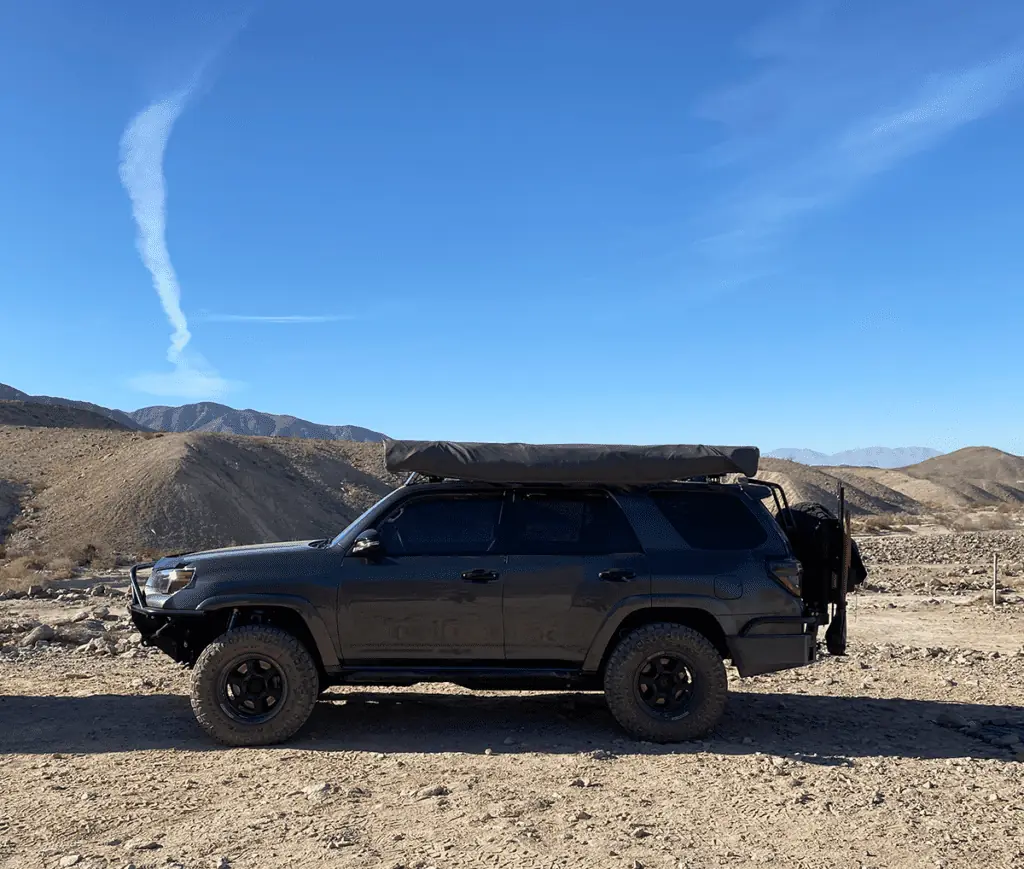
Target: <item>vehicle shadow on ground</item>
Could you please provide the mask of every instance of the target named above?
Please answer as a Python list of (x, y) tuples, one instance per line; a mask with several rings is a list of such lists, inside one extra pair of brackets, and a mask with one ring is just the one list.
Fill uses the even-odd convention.
[[(824, 764), (842, 764), (853, 758), (878, 756), (916, 758), (978, 757), (1010, 760), (1012, 752), (935, 722), (943, 713), (982, 723), (993, 721), (1024, 738), (1024, 708), (902, 699), (743, 692), (731, 693), (726, 716), (710, 737), (697, 742), (661, 746), (628, 740), (613, 721), (600, 694), (559, 693), (527, 695), (430, 693), (417, 690), (379, 692), (341, 689), (327, 695), (298, 736), (277, 749), (477, 754), (529, 752), (571, 754), (601, 749), (624, 755), (711, 752), (726, 754), (771, 753)], [(154, 749), (209, 750), (221, 748), (198, 730), (187, 698), (180, 695), (104, 695), (78, 696), (0, 696), (0, 754), (101, 753)]]

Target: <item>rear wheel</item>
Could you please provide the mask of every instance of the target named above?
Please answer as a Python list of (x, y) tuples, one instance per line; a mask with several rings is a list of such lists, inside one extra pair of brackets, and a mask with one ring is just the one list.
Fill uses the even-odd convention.
[(702, 634), (688, 627), (671, 623), (657, 623), (636, 629), (624, 637), (613, 651), (605, 670), (604, 685), (607, 702), (614, 717), (625, 730), (636, 738), (657, 742), (674, 742), (697, 738), (709, 732), (723, 715), (727, 696), (727, 682), (723, 660), (717, 650)]
[(271, 626), (253, 625), (230, 630), (213, 641), (200, 655), (192, 672), (191, 703), (198, 723), (214, 738), (228, 745), (247, 746), (271, 744), (288, 739), (304, 724), (313, 709), (319, 690), (319, 676), (315, 662), (303, 644), (291, 634)]

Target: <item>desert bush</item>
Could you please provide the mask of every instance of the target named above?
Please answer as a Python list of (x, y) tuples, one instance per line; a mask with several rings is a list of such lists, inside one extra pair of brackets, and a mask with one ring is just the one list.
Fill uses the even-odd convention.
[(25, 591), (30, 585), (41, 584), (41, 578), (37, 572), (43, 567), (43, 562), (36, 556), (29, 555), (16, 558), (6, 563), (0, 570), (0, 591), (10, 590)]
[(864, 531), (869, 532), (876, 532), (884, 530), (890, 530), (893, 525), (893, 520), (891, 516), (884, 515), (870, 515), (859, 519), (857, 522)]
[(111, 549), (105, 546), (98, 546), (91, 542), (68, 548), (63, 554), (71, 562), (73, 566), (90, 568), (94, 570), (106, 570), (114, 568), (118, 562), (118, 557)]
[(47, 570), (51, 573), (51, 578), (59, 580), (72, 578), (75, 574), (76, 563), (69, 556), (59, 556), (50, 560), (47, 565)]
[(70, 547), (65, 551), (64, 556), (70, 560), (75, 566), (82, 567), (90, 566), (98, 551), (95, 545), (89, 543), (76, 546)]
[(978, 513), (955, 517), (951, 521), (952, 527), (957, 530), (964, 531), (995, 530), (1012, 530), (1018, 528), (1018, 524), (1012, 516), (1002, 512), (993, 512), (991, 513)]

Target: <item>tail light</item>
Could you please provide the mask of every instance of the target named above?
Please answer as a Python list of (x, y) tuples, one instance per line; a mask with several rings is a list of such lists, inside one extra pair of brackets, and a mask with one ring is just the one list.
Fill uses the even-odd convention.
[(802, 590), (802, 567), (799, 561), (793, 558), (768, 560), (767, 565), (768, 571), (772, 577), (795, 596), (800, 597)]

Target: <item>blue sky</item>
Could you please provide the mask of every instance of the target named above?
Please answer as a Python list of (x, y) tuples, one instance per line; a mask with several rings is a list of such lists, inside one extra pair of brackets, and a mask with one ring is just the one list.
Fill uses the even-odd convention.
[(109, 0), (0, 1), (0, 162), (4, 185), (0, 199), (0, 380), (29, 392), (63, 395), (121, 408), (209, 399), (331, 423), (354, 423), (404, 437), (585, 442), (725, 442), (835, 450), (875, 444), (953, 447), (985, 443), (1024, 454), (1024, 244), (1024, 3), (923, 0), (803, 3), (551, 0), (485, 4), (476, 0), (218, 3)]

